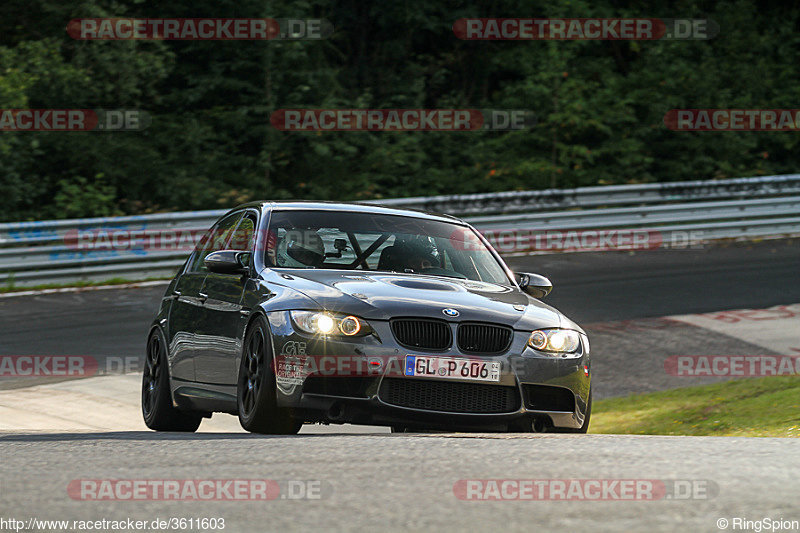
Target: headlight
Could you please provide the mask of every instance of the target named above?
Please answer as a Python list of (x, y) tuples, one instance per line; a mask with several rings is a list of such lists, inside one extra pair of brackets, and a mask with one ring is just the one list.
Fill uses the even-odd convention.
[(573, 330), (559, 329), (546, 329), (542, 330), (537, 330), (531, 333), (528, 341), (528, 345), (536, 350), (543, 351), (563, 353), (570, 353), (574, 352), (578, 349), (580, 342), (580, 336), (579, 332)]
[(361, 318), (350, 315), (345, 315), (316, 311), (290, 311), (291, 318), (298, 329), (306, 333), (317, 335), (335, 335), (352, 337), (355, 336), (362, 336), (370, 334), (372, 331), (368, 323)]

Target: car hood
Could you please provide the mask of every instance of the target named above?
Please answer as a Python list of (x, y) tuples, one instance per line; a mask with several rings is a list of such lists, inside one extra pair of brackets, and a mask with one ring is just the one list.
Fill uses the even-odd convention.
[[(529, 296), (516, 288), (496, 284), (423, 275), (357, 271), (293, 269), (272, 272), (282, 284), (300, 292), (313, 301), (310, 305), (331, 311), (357, 315), (366, 319), (385, 320), (397, 317), (423, 317), (449, 320), (490, 322), (508, 325), (516, 329), (529, 330), (545, 327), (558, 327), (567, 319), (555, 309)], [(443, 309), (455, 309), (458, 313), (457, 318), (444, 315)]]

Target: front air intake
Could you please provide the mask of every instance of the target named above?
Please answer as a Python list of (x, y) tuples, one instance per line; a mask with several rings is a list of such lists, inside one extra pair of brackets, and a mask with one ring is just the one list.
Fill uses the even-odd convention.
[(513, 335), (513, 330), (508, 327), (490, 324), (472, 324), (466, 323), (459, 326), (457, 334), (458, 349), (464, 353), (475, 354), (497, 354), (505, 352), (509, 347), (511, 343)]
[(396, 319), (391, 321), (391, 328), (394, 336), (398, 343), (405, 347), (417, 350), (444, 351), (452, 345), (452, 334), (450, 325), (444, 321), (432, 319)]
[(386, 403), (397, 406), (417, 409), (458, 413), (506, 413), (518, 411), (520, 405), (519, 391), (516, 387), (473, 383), (397, 378), (384, 378), (379, 391), (379, 398)]

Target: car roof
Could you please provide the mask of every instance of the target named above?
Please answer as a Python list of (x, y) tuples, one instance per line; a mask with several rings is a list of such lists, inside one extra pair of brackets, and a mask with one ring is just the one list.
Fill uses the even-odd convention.
[(291, 200), (293, 201), (271, 201), (253, 202), (237, 207), (237, 209), (248, 207), (270, 208), (274, 210), (305, 210), (338, 211), (404, 216), (464, 225), (463, 221), (455, 217), (448, 215), (431, 213), (419, 210), (385, 207), (378, 205), (350, 202), (304, 201)]

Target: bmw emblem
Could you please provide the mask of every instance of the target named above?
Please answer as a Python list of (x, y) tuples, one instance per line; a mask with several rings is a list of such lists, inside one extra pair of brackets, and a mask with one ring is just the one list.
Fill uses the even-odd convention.
[(451, 317), (455, 317), (459, 316), (460, 312), (455, 309), (449, 308), (445, 308), (442, 312), (447, 316)]

